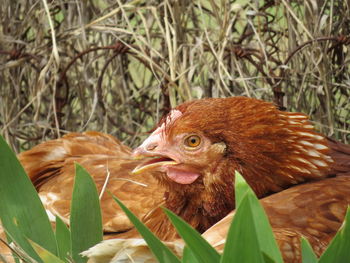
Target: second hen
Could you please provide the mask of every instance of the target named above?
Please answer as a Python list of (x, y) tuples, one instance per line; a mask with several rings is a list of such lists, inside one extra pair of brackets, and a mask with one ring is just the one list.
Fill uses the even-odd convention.
[[(153, 208), (162, 204), (164, 192), (158, 185), (156, 180), (149, 172), (142, 175), (135, 175), (130, 172), (140, 163), (131, 158), (131, 149), (121, 143), (112, 136), (98, 132), (86, 132), (82, 133), (70, 133), (59, 139), (44, 142), (18, 155), (19, 160), (36, 188), (50, 220), (54, 224), (57, 215), (69, 226), (71, 200), (75, 174), (75, 163), (81, 164), (91, 175), (94, 180), (100, 195), (103, 225), (104, 237), (109, 239), (134, 227), (108, 192), (112, 193), (125, 202), (137, 216), (142, 217)], [(0, 254), (12, 262), (12, 254), (6, 245), (0, 242)], [(6, 240), (5, 234), (0, 224), (0, 239)]]
[[(125, 215), (113, 199), (106, 191), (116, 195), (128, 205), (134, 213), (140, 217), (144, 216), (147, 212), (162, 202), (163, 196), (162, 189), (157, 186), (157, 182), (151, 174), (147, 173), (137, 176), (130, 173), (139, 162), (131, 158), (131, 149), (121, 143), (112, 136), (97, 132), (86, 132), (84, 133), (71, 133), (59, 139), (48, 141), (38, 145), (28, 151), (21, 153), (18, 157), (25, 170), (35, 186), (48, 213), (54, 222), (54, 216), (58, 216), (69, 225), (70, 206), (75, 174), (75, 163), (82, 165), (91, 175), (95, 182), (100, 195), (103, 218), (103, 229), (106, 234), (126, 231), (133, 227)], [(105, 192), (101, 193), (103, 187)]]

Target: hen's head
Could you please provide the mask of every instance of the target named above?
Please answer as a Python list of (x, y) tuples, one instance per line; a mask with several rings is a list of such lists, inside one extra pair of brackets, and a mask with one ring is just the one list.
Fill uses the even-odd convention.
[(199, 194), (203, 200), (216, 198), (215, 193), (223, 195), (232, 196), (233, 175), (235, 170), (241, 172), (248, 182), (259, 196), (272, 192), (278, 191), (291, 185), (310, 179), (318, 178), (326, 175), (332, 162), (328, 154), (328, 147), (325, 138), (314, 131), (312, 126), (304, 114), (279, 111), (274, 105), (260, 100), (243, 97), (233, 97), (231, 98), (215, 98), (198, 100), (182, 104), (174, 109), (164, 118), (160, 122), (154, 132), (133, 152), (136, 158), (149, 158), (133, 171), (137, 173), (147, 170), (159, 171), (158, 178), (163, 183), (172, 191), (185, 194)]

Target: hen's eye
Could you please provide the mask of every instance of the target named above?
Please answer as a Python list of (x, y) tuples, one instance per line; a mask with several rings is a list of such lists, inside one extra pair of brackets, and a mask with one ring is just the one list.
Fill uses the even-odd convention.
[(201, 138), (199, 136), (195, 135), (192, 135), (188, 137), (185, 140), (185, 144), (186, 146), (194, 148), (195, 147), (199, 146), (201, 142)]

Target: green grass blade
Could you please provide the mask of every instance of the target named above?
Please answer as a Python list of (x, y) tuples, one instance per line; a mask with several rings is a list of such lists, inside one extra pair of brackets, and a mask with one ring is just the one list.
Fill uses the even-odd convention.
[(270, 256), (263, 252), (262, 253), (264, 260), (265, 263), (275, 263), (275, 262)]
[(171, 211), (165, 208), (164, 209), (165, 212), (186, 244), (196, 258), (197, 258), (198, 262), (205, 263), (205, 262), (210, 263), (220, 262), (220, 255), (200, 234), (182, 219), (175, 214)]
[(76, 175), (74, 184), (71, 208), (70, 224), (71, 230), (72, 257), (76, 263), (86, 262), (88, 258), (84, 258), (78, 254), (82, 252), (103, 240), (102, 218), (99, 199), (95, 183), (86, 170), (77, 163), (75, 167), (76, 171)]
[(246, 195), (249, 191), (250, 190), (249, 186), (244, 179), (240, 174), (240, 173), (236, 171), (235, 174), (235, 205), (236, 209), (238, 208), (241, 202)]
[(186, 246), (185, 245), (183, 252), (182, 263), (199, 263), (199, 262), (191, 250)]
[(147, 228), (129, 209), (118, 199), (114, 196), (113, 197), (115, 201), (116, 201), (139, 232), (147, 243), (152, 252), (159, 262), (163, 263), (167, 262), (168, 263), (180, 263), (180, 261), (167, 246), (166, 246)]
[(58, 255), (64, 262), (70, 256), (68, 255), (72, 255), (71, 250), (71, 246), (70, 231), (63, 221), (58, 217), (56, 217), (56, 230), (55, 234), (57, 243), (58, 251)]
[(344, 222), (342, 226), (320, 258), (319, 261), (321, 263), (346, 262), (350, 262), (350, 252), (349, 254), (350, 248), (350, 208), (348, 207)]
[[(222, 259), (222, 262), (240, 262), (240, 260), (247, 262), (255, 262), (249, 260), (257, 260), (257, 262), (263, 262), (265, 258), (270, 258), (275, 262), (282, 263), (283, 260), (275, 239), (274, 238), (272, 230), (265, 212), (256, 196), (244, 179), (239, 173), (236, 173), (235, 184), (235, 196), (238, 201), (238, 207), (230, 228), (228, 234)], [(249, 250), (246, 245), (249, 244)]]
[(34, 187), (14, 154), (1, 136), (0, 137), (0, 217), (4, 227), (18, 245), (30, 256), (40, 262), (39, 258), (27, 240), (30, 239), (52, 253), (57, 254), (55, 236), (45, 210)]
[(301, 239), (302, 260), (302, 263), (317, 263), (318, 261), (318, 260), (308, 240), (303, 237)]
[(34, 242), (29, 240), (30, 243), (36, 252), (43, 261), (45, 263), (66, 263), (60, 259), (50, 252)]
[(245, 196), (240, 202), (240, 205), (236, 212), (229, 230), (223, 254), (221, 260), (222, 263), (239, 262), (247, 262), (264, 263), (264, 259), (260, 248), (258, 239), (257, 234), (257, 230), (255, 225), (254, 220), (252, 209), (249, 198), (249, 196)]

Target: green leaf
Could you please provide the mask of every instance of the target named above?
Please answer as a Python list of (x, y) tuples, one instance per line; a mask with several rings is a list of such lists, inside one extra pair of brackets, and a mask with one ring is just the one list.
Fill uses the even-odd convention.
[(62, 260), (66, 261), (67, 257), (72, 254), (71, 251), (71, 246), (70, 231), (63, 221), (58, 217), (56, 217), (56, 234), (55, 232), (58, 250), (58, 255)]
[(303, 237), (301, 239), (302, 260), (302, 262), (305, 263), (317, 263), (318, 261), (318, 260), (308, 240)]
[(118, 199), (114, 196), (113, 197), (114, 199), (119, 205), (136, 228), (142, 236), (148, 245), (152, 252), (159, 262), (176, 263), (180, 263), (180, 261), (167, 246), (166, 246), (147, 228), (129, 209)]
[(263, 262), (268, 258), (275, 262), (283, 262), (283, 260), (275, 239), (267, 217), (263, 208), (252, 190), (239, 173), (236, 173), (235, 184), (235, 197), (239, 204), (229, 230), (221, 262)]
[(200, 234), (182, 219), (175, 214), (171, 211), (165, 208), (163, 208), (165, 212), (180, 235), (185, 242), (188, 247), (196, 258), (197, 258), (198, 262), (204, 263), (206, 262), (210, 263), (219, 262), (220, 258), (219, 254)]
[(75, 262), (86, 262), (88, 258), (84, 258), (78, 254), (82, 252), (103, 240), (102, 218), (99, 199), (95, 183), (86, 170), (77, 163), (75, 167), (76, 171), (76, 175), (74, 184), (71, 208), (70, 224), (71, 232), (72, 256)]
[(182, 263), (199, 263), (199, 262), (191, 250), (186, 246), (185, 245), (183, 252)]
[(239, 208), (237, 209), (228, 233), (223, 255), (222, 254), (221, 262), (229, 263), (230, 262), (247, 262), (264, 263), (263, 255), (262, 255), (257, 235), (257, 230), (255, 225), (254, 220), (251, 204), (248, 195), (241, 200)]
[(265, 263), (275, 263), (275, 262), (270, 256), (263, 252), (262, 253), (264, 260)]
[(350, 208), (348, 207), (344, 222), (342, 226), (333, 239), (326, 250), (324, 252), (319, 260), (320, 263), (346, 262), (350, 262), (350, 255), (349, 250), (350, 252)]
[(34, 242), (30, 240), (29, 241), (30, 243), (39, 256), (43, 261), (45, 263), (66, 263), (60, 259), (50, 252)]
[(1, 136), (0, 137), (0, 216), (3, 226), (17, 244), (31, 257), (41, 262), (37, 254), (27, 240), (30, 239), (52, 253), (56, 255), (56, 245), (55, 236), (45, 210), (33, 185), (19, 162), (14, 154)]
[(235, 205), (236, 209), (238, 208), (241, 202), (245, 196), (246, 196), (250, 189), (249, 186), (239, 172), (235, 171)]

